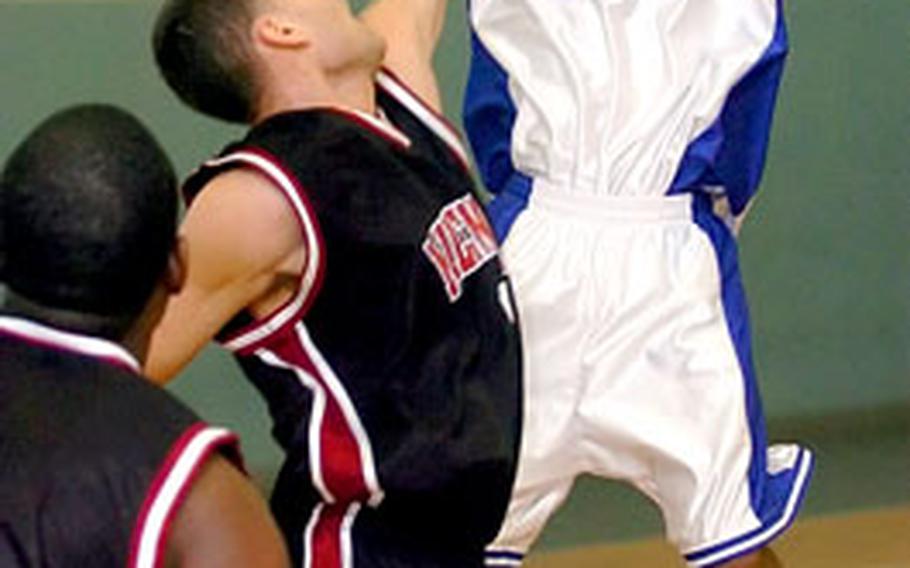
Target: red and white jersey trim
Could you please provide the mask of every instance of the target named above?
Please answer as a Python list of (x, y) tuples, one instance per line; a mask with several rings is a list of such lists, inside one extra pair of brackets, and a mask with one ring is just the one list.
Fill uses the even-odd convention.
[(336, 406), (343, 417), (346, 434), (352, 437), (356, 446), (360, 467), (360, 480), (368, 496), (368, 503), (372, 506), (378, 506), (384, 498), (384, 493), (379, 483), (374, 455), (369, 437), (351, 400), (341, 381), (316, 347), (303, 323), (297, 323), (294, 327), (295, 340), (308, 359), (315, 373), (309, 372), (300, 365), (289, 362), (274, 352), (263, 348), (256, 351), (256, 356), (268, 365), (292, 371), (304, 387), (313, 393), (313, 404), (308, 430), (310, 469), (313, 483), (326, 503), (333, 504), (340, 500), (329, 488), (331, 484), (325, 477), (326, 468), (325, 455), (338, 448), (324, 448), (322, 442), (325, 429), (331, 427), (326, 421), (328, 405)]
[(197, 424), (186, 431), (182, 437), (174, 444), (169, 455), (160, 469), (144, 502), (133, 532), (129, 568), (157, 568), (163, 565), (167, 534), (174, 517), (206, 459), (215, 451), (226, 445), (236, 445), (237, 437), (226, 429), (211, 427), (204, 424)]
[(441, 139), (445, 142), (466, 169), (470, 167), (468, 155), (457, 132), (446, 119), (434, 110), (415, 93), (393, 74), (387, 70), (383, 69), (377, 73), (376, 80), (377, 84), (402, 104)]
[(288, 370), (294, 373), (301, 384), (313, 394), (313, 399), (308, 429), (309, 465), (313, 484), (319, 493), (323, 501), (327, 503), (335, 503), (335, 497), (328, 489), (323, 476), (322, 457), (321, 428), (324, 419), (327, 403), (325, 390), (316, 378), (309, 373), (285, 361), (273, 353), (265, 349), (261, 349), (255, 354), (267, 365)]
[(340, 407), (358, 446), (362, 467), (363, 480), (370, 495), (369, 503), (373, 506), (378, 506), (384, 496), (379, 484), (373, 450), (367, 433), (354, 406), (341, 381), (315, 345), (306, 328), (303, 324), (299, 324), (294, 328), (304, 350), (309, 356), (322, 380), (326, 385), (332, 398)]
[(384, 112), (381, 108), (377, 108), (377, 114), (373, 115), (358, 109), (348, 108), (338, 106), (328, 107), (333, 111), (347, 116), (395, 143), (407, 148), (411, 146), (412, 142), (408, 136), (401, 131), (385, 118)]
[(354, 568), (354, 554), (352, 532), (355, 520), (362, 507), (360, 503), (354, 502), (346, 505), (334, 505), (318, 504), (314, 509), (303, 535), (304, 540), (302, 568)]
[(277, 160), (259, 150), (242, 150), (205, 163), (212, 167), (220, 167), (233, 162), (237, 162), (252, 167), (266, 176), (279, 188), (287, 200), (300, 224), (306, 248), (306, 260), (295, 295), (286, 303), (271, 314), (223, 342), (224, 347), (232, 351), (242, 351), (260, 343), (271, 335), (300, 318), (315, 296), (324, 266), (324, 250), (315, 215), (303, 196), (292, 176), (283, 169)]
[(120, 345), (106, 339), (59, 330), (30, 320), (9, 316), (0, 316), (0, 332), (15, 336), (30, 343), (56, 349), (64, 350), (101, 359), (118, 366), (124, 367), (136, 373), (141, 373), (141, 368), (136, 358)]

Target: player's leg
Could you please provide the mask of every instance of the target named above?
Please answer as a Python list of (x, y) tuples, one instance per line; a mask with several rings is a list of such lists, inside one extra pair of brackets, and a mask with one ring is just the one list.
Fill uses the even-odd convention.
[(581, 356), (579, 332), (580, 314), (576, 311), (579, 278), (571, 275), (572, 260), (565, 256), (567, 237), (559, 223), (548, 219), (531, 205), (513, 226), (503, 249), (504, 260), (515, 290), (521, 325), (524, 356), (524, 420), (518, 470), (511, 501), (500, 533), (487, 550), (487, 566), (518, 566), (550, 517), (564, 501), (580, 468), (578, 439), (574, 427), (574, 411), (580, 389), (578, 381)]
[[(786, 530), (795, 518), (813, 469), (813, 457), (811, 452), (794, 444), (769, 445), (766, 436), (757, 380), (752, 361), (748, 311), (739, 271), (736, 243), (727, 226), (713, 214), (709, 198), (696, 198), (693, 208), (693, 219), (713, 254), (715, 273), (707, 284), (716, 286), (726, 337), (705, 344), (705, 351), (711, 350), (718, 356), (727, 348), (734, 354), (737, 368), (730, 371), (720, 364), (716, 370), (717, 377), (737, 378), (743, 386), (738, 399), (736, 391), (729, 394), (728, 404), (741, 406), (746, 420), (738, 426), (749, 445), (750, 454), (747, 471), (732, 470), (725, 482), (705, 493), (705, 503), (701, 508), (703, 518), (716, 519), (719, 524), (726, 518), (748, 520), (751, 513), (755, 527), (736, 535), (704, 535), (702, 545), (693, 544), (685, 551), (687, 562), (697, 566), (735, 566), (732, 562), (751, 563), (756, 566), (774, 566), (775, 556), (764, 548), (774, 539)], [(748, 491), (749, 511), (728, 511), (724, 505), (724, 496), (732, 490)], [(724, 464), (738, 449), (719, 447), (712, 454), (713, 463)]]
[(768, 447), (749, 351), (747, 317), (730, 237), (722, 223), (706, 215), (698, 206), (695, 225), (688, 219), (645, 225), (623, 240), (624, 262), (613, 264), (611, 273), (623, 302), (603, 325), (598, 343), (608, 347), (591, 372), (580, 415), (588, 438), (602, 437), (592, 451), (593, 474), (627, 480), (653, 499), (662, 510), (668, 535), (692, 566), (750, 565), (774, 567), (772, 554), (758, 551), (789, 526), (796, 513), (811, 470), (812, 454), (795, 445)]

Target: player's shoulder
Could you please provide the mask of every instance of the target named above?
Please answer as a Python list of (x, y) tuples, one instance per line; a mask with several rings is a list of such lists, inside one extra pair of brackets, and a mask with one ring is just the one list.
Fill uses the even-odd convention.
[(219, 273), (229, 274), (255, 272), (282, 261), (303, 244), (300, 232), (297, 209), (276, 182), (260, 170), (249, 168), (233, 168), (211, 179), (188, 208), (180, 232), (187, 243), (190, 262), (199, 261)]
[[(286, 200), (273, 178), (269, 177), (265, 171), (251, 167), (238, 167), (226, 171), (211, 179), (188, 210), (187, 218), (197, 222), (204, 222), (211, 225), (219, 225), (223, 228), (231, 227), (234, 233), (247, 233), (262, 229), (293, 220), (288, 214)], [(226, 234), (230, 231), (218, 231)], [(228, 239), (232, 235), (224, 234)]]

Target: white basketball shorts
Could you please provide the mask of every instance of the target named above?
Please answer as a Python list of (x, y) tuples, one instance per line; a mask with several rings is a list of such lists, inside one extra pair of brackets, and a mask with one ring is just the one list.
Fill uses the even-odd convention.
[(759, 548), (783, 531), (794, 518), (812, 470), (811, 452), (794, 445), (768, 446), (751, 359), (748, 317), (737, 265), (735, 241), (724, 223), (713, 215), (708, 195), (629, 198), (576, 194), (535, 180), (530, 202), (512, 226), (502, 251), (516, 291), (525, 348), (525, 423), (518, 476), (505, 524), (487, 554), (487, 566), (517, 566), (570, 489), (576, 476), (584, 473), (627, 482), (652, 499), (662, 512), (668, 539), (678, 546), (690, 566), (712, 566)]

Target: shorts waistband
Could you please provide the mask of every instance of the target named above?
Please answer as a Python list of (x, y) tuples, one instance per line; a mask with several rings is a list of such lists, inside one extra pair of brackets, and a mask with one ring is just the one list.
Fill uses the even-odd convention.
[(541, 179), (535, 179), (528, 204), (533, 208), (581, 219), (589, 219), (595, 221), (611, 220), (648, 221), (688, 220), (692, 218), (692, 195), (687, 193), (672, 195), (638, 196), (602, 195), (565, 188)]

